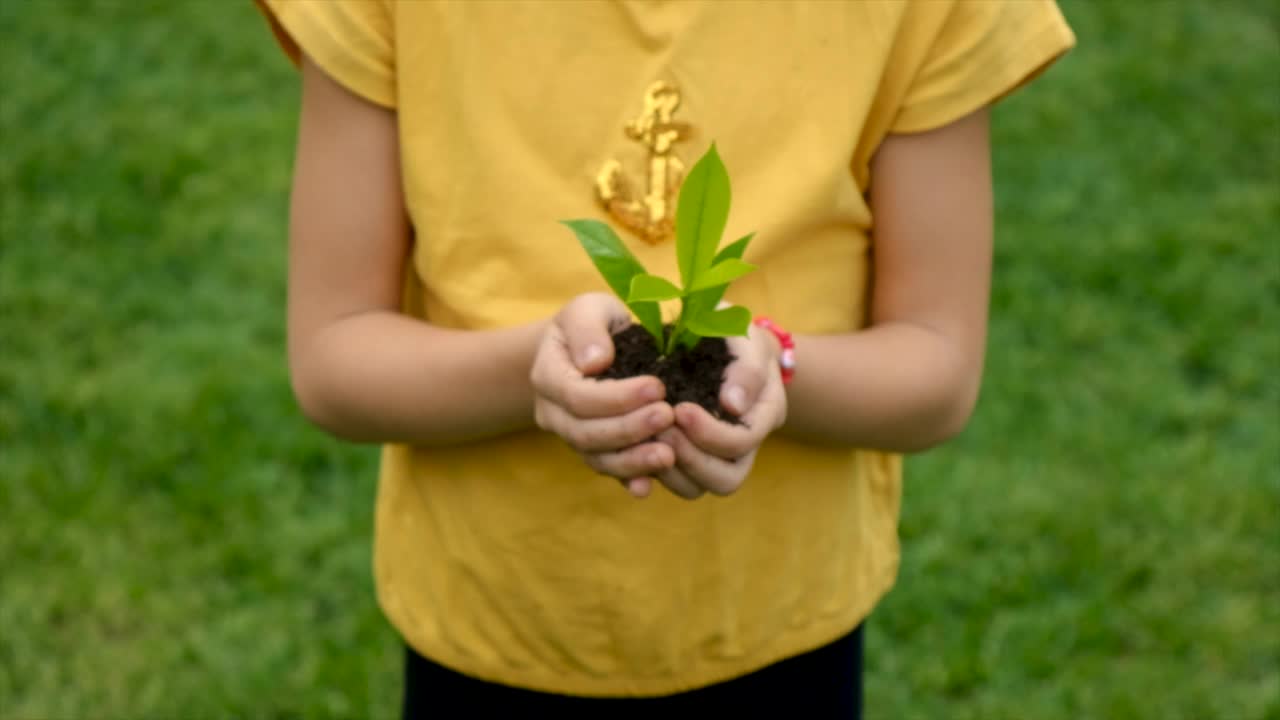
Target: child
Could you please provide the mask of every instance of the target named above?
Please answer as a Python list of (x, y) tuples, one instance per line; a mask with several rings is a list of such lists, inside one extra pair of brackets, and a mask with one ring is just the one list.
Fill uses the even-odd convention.
[[(405, 717), (460, 703), (478, 718), (508, 710), (565, 716), (705, 708), (757, 716), (776, 706), (809, 717), (857, 717), (861, 704), (861, 624), (895, 579), (902, 453), (935, 446), (963, 429), (977, 397), (984, 351), (992, 236), (987, 106), (1032, 78), (1075, 42), (1052, 0), (801, 3), (444, 3), (385, 0), (260, 0), (282, 44), (302, 68), (302, 105), (291, 211), (288, 322), (290, 375), (308, 418), (341, 438), (384, 444), (376, 520), (376, 577), (380, 604), (408, 645)], [(726, 238), (758, 231), (746, 258), (761, 269), (731, 286), (728, 299), (773, 319), (734, 340), (721, 399), (745, 424), (731, 427), (689, 403), (671, 408), (656, 377), (594, 381), (614, 356), (609, 334), (630, 321), (559, 219), (608, 216), (650, 273), (676, 276), (669, 207), (681, 172), (714, 141), (726, 161), (735, 195)], [(798, 368), (784, 389), (778, 327), (793, 333)]]

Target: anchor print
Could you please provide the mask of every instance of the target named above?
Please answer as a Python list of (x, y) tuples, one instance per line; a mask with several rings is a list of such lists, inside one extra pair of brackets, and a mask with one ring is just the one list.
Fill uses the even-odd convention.
[(658, 81), (650, 85), (645, 94), (643, 112), (624, 127), (625, 136), (644, 145), (648, 153), (648, 172), (644, 194), (638, 197), (631, 181), (624, 175), (622, 164), (614, 158), (606, 161), (596, 177), (597, 198), (617, 221), (651, 244), (658, 244), (674, 235), (674, 215), (676, 194), (684, 175), (685, 166), (673, 151), (674, 144), (689, 137), (692, 129), (686, 124), (673, 121), (673, 116), (681, 101), (679, 90), (669, 83)]

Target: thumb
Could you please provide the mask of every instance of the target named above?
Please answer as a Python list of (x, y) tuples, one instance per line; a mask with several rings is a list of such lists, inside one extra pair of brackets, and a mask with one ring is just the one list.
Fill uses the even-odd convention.
[(740, 417), (748, 412), (757, 402), (765, 386), (768, 377), (767, 373), (778, 371), (766, 353), (762, 351), (756, 340), (743, 340), (733, 343), (732, 351), (737, 358), (726, 369), (720, 393), (720, 401), (723, 407), (735, 415)]
[(614, 348), (611, 335), (611, 329), (629, 322), (629, 314), (623, 304), (612, 296), (599, 293), (593, 293), (577, 297), (562, 311), (559, 323), (564, 335), (569, 356), (577, 369), (585, 375), (592, 375), (603, 371), (612, 364), (614, 357)]

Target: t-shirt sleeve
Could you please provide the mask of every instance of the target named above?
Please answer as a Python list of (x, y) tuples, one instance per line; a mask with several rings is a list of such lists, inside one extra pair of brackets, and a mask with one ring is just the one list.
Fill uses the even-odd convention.
[(256, 5), (264, 12), (281, 47), (295, 64), (299, 63), (303, 53), (336, 81), (352, 92), (378, 105), (390, 108), (396, 107), (396, 82), (394, 16), (389, 0), (255, 0)]
[(999, 100), (1032, 80), (1076, 44), (1074, 35), (1054, 0), (918, 0), (910, 11), (917, 16), (908, 28), (918, 36), (904, 40), (917, 51), (908, 54), (910, 78), (889, 132), (902, 133), (920, 132), (940, 127)]

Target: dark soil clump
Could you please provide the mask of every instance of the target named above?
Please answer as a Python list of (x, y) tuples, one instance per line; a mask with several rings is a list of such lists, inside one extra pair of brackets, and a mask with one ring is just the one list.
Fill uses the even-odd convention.
[(725, 370), (734, 359), (723, 338), (704, 338), (692, 349), (679, 348), (668, 357), (661, 356), (651, 335), (641, 325), (632, 325), (612, 336), (616, 353), (613, 364), (597, 377), (601, 379), (621, 379), (645, 375), (656, 375), (666, 387), (666, 401), (673, 405), (686, 401), (698, 404), (714, 417), (733, 424), (740, 424), (739, 420), (720, 405), (719, 396)]

